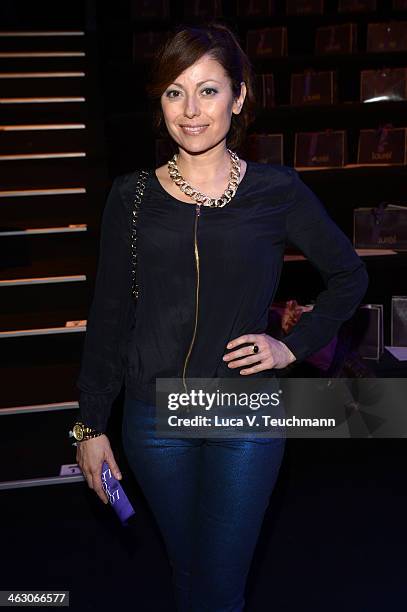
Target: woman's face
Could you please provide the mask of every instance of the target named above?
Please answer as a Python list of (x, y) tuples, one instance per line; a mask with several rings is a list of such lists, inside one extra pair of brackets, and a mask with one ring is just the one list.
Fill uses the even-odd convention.
[(161, 97), (161, 104), (165, 123), (170, 135), (180, 147), (191, 153), (203, 152), (215, 146), (225, 139), (230, 127), (232, 113), (238, 114), (241, 110), (246, 93), (246, 86), (242, 82), (240, 97), (234, 101), (230, 81), (221, 64), (206, 54), (178, 76), (176, 80), (168, 86)]

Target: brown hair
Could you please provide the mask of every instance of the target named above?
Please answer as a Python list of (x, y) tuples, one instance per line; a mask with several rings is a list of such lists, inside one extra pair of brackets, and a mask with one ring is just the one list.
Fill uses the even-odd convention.
[(175, 28), (157, 50), (154, 57), (146, 90), (153, 107), (153, 126), (158, 136), (168, 136), (163, 117), (161, 105), (161, 97), (166, 88), (185, 70), (207, 53), (221, 64), (231, 81), (233, 97), (237, 98), (240, 94), (240, 82), (245, 81), (247, 91), (244, 103), (239, 114), (232, 114), (231, 125), (226, 140), (227, 146), (233, 150), (239, 147), (245, 139), (247, 127), (255, 119), (254, 71), (248, 58), (242, 49), (234, 33), (225, 25), (215, 22), (210, 22), (199, 26), (188, 26), (182, 25)]

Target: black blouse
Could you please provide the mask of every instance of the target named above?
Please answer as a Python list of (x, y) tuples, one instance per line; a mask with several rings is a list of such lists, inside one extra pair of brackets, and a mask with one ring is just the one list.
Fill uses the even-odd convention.
[[(243, 334), (266, 332), (268, 313), (279, 283), (286, 241), (296, 245), (319, 271), (326, 287), (317, 297), (313, 310), (303, 314), (295, 327), (283, 340), (300, 362), (324, 346), (334, 337), (343, 322), (353, 315), (365, 294), (368, 284), (366, 268), (347, 237), (334, 222), (319, 199), (305, 184), (294, 168), (248, 161), (247, 169), (234, 197), (224, 208), (210, 208), (181, 201), (167, 193), (151, 168), (138, 216), (137, 243), (137, 273), (139, 296), (136, 306), (131, 293), (131, 220), (137, 172), (121, 175), (114, 180), (103, 212), (98, 265), (94, 295), (89, 313), (78, 384), (80, 417), (86, 424), (105, 432), (112, 404), (124, 381), (133, 396), (155, 404), (155, 377), (239, 377), (239, 367), (231, 370), (222, 359), (229, 341)], [(276, 371), (271, 369), (247, 376), (274, 376)]]

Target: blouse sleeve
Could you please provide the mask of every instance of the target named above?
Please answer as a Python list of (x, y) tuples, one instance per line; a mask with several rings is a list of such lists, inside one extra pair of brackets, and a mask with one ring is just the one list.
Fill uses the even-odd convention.
[(80, 419), (87, 425), (95, 428), (99, 431), (105, 432), (113, 401), (119, 393), (124, 379), (126, 339), (134, 316), (134, 302), (131, 292), (131, 217), (125, 206), (119, 188), (119, 176), (113, 183), (106, 202), (102, 217), (98, 261), (94, 293), (88, 316), (79, 376), (75, 385), (80, 391), (79, 401)]
[(313, 310), (302, 314), (299, 320), (290, 333), (281, 340), (292, 352), (299, 362), (328, 344), (338, 331), (342, 323), (350, 319), (357, 309), (367, 290), (369, 279), (365, 264), (359, 257), (349, 239), (334, 222), (321, 202), (308, 186), (303, 182), (295, 169), (289, 168), (293, 178), (291, 195), (289, 199), (286, 221), (286, 238), (300, 249), (309, 261), (317, 268), (323, 279), (325, 288), (317, 297)]

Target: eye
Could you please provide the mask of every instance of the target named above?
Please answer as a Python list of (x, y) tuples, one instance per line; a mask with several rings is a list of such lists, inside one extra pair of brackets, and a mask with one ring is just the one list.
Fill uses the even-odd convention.
[(167, 96), (165, 97), (171, 98), (169, 99), (174, 98), (178, 97), (179, 96), (175, 96), (169, 95), (173, 93), (177, 94), (181, 93), (177, 90), (168, 90), (165, 95)]
[(217, 90), (211, 87), (207, 87), (203, 89), (202, 92), (208, 91), (210, 92), (214, 92), (216, 95), (217, 91)]

